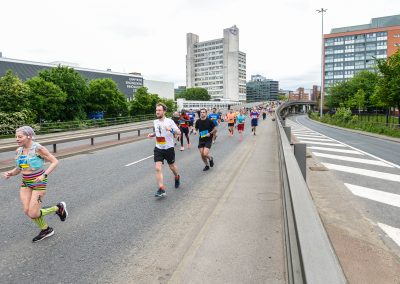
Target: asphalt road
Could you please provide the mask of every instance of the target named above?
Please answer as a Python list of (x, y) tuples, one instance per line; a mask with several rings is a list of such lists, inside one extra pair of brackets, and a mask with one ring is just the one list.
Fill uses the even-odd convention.
[(180, 189), (173, 189), (173, 177), (166, 165), (163, 168), (167, 193), (167, 198), (159, 199), (153, 197), (157, 187), (154, 175), (154, 165), (152, 157), (127, 167), (126, 165), (153, 155), (154, 140), (145, 140), (63, 159), (54, 173), (49, 176), (48, 191), (43, 203), (45, 207), (65, 200), (70, 217), (63, 224), (56, 216), (46, 216), (46, 222), (55, 229), (55, 236), (34, 244), (30, 241), (39, 231), (35, 224), (24, 215), (21, 208), (18, 192), (20, 177), (14, 177), (10, 180), (0, 179), (0, 216), (2, 228), (0, 232), (0, 283), (146, 283), (151, 282), (163, 283), (170, 277), (171, 269), (176, 266), (203, 222), (224, 191), (224, 186), (228, 183), (238, 164), (237, 155), (245, 143), (252, 143), (256, 138), (250, 133), (250, 125), (246, 125), (245, 140), (241, 143), (238, 136), (227, 137), (226, 123), (219, 127), (220, 135), (212, 149), (215, 162), (214, 168), (207, 172), (202, 172), (203, 166), (197, 148), (198, 136), (190, 135), (193, 145), (190, 150), (176, 151), (176, 159), (182, 179)]
[(312, 129), (318, 132), (331, 137), (342, 142), (374, 155), (390, 162), (400, 165), (400, 143), (364, 135), (344, 130), (334, 128), (316, 123), (311, 120), (306, 116), (297, 116), (294, 120), (303, 125)]
[(311, 121), (305, 116), (294, 116), (287, 119), (287, 125), (291, 126), (293, 135), (299, 142), (307, 144), (307, 148), (322, 165), (333, 172), (338, 181), (343, 183), (343, 188), (346, 188), (357, 197), (359, 208), (378, 229), (384, 241), (400, 256), (400, 221), (399, 217), (400, 211), (400, 143), (393, 142), (327, 126)]

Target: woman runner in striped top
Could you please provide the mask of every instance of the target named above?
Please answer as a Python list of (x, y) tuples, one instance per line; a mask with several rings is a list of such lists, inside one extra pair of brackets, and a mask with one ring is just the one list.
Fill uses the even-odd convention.
[[(61, 202), (54, 206), (41, 208), (43, 199), (46, 193), (47, 179), (48, 175), (56, 168), (58, 161), (45, 147), (34, 141), (35, 134), (33, 129), (27, 125), (16, 129), (16, 140), (19, 147), (16, 151), (16, 159), (15, 157), (16, 166), (13, 170), (2, 173), (6, 180), (20, 173), (22, 174), (22, 182), (20, 188), (20, 197), (25, 214), (32, 219), (42, 231), (31, 241), (37, 242), (53, 235), (55, 231), (45, 223), (43, 216), (53, 213), (57, 214), (63, 222), (68, 215), (65, 202)], [(44, 170), (44, 160), (50, 161), (50, 166)]]

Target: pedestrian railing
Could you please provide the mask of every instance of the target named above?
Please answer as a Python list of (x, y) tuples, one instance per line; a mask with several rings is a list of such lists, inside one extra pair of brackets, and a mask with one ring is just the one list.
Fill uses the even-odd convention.
[[(121, 133), (136, 132), (139, 137), (142, 130), (153, 129), (153, 122), (151, 121), (144, 122), (122, 125), (106, 127), (98, 129), (92, 129), (76, 131), (67, 132), (55, 134), (38, 135), (36, 139), (40, 144), (45, 145), (53, 145), (53, 153), (57, 152), (57, 144), (82, 140), (90, 139), (92, 145), (94, 145), (94, 138), (112, 135), (117, 135), (117, 139), (121, 140)], [(6, 140), (0, 140), (0, 152), (4, 152), (11, 151), (16, 149), (16, 145), (15, 141), (11, 141), (11, 138)]]
[(315, 206), (308, 188), (293, 152), (290, 141), (287, 136), (283, 126), (284, 121), (279, 113), (286, 108), (288, 104), (284, 103), (283, 105), (279, 106), (276, 112), (276, 127), (278, 134), (278, 144), (280, 163), (284, 213), (284, 218), (286, 254), (286, 260), (288, 283), (336, 283), (347, 283), (346, 279)]

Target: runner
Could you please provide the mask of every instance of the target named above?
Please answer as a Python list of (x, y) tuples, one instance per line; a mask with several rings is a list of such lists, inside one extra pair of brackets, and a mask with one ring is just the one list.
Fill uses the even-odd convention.
[[(217, 126), (221, 123), (221, 119), (220, 116), (217, 112), (216, 108), (213, 108), (212, 111), (213, 112), (208, 115), (209, 120), (210, 119), (214, 123), (215, 127), (219, 127)], [(215, 134), (213, 136), (213, 142), (214, 144), (217, 137), (217, 132), (215, 132)]]
[(266, 114), (266, 110), (264, 107), (262, 110), (262, 116), (264, 121), (266, 118), (267, 112)]
[(226, 120), (228, 121), (228, 130), (230, 134), (228, 135), (233, 136), (234, 130), (234, 126), (236, 117), (235, 112), (234, 114), (232, 108), (226, 116)]
[(259, 111), (258, 113), (255, 106), (252, 111), (250, 113), (251, 122), (252, 130), (253, 134), (256, 135), (256, 128), (258, 125)]
[[(41, 208), (44, 196), (45, 196), (48, 179), (48, 175), (50, 175), (57, 166), (58, 161), (47, 149), (36, 142), (34, 142), (35, 134), (34, 130), (28, 126), (24, 126), (16, 129), (16, 141), (19, 147), (16, 151), (16, 166), (13, 170), (2, 173), (6, 180), (20, 173), (22, 174), (22, 181), (20, 189), (20, 197), (23, 207), (24, 213), (34, 221), (41, 230), (39, 234), (31, 241), (37, 242), (54, 235), (54, 229), (48, 226), (43, 217), (46, 215), (54, 213), (58, 215), (61, 221), (65, 221), (68, 215), (65, 202), (61, 202), (54, 206)], [(44, 160), (50, 161), (50, 166), (44, 170)]]
[(194, 123), (196, 114), (195, 113), (191, 108), (188, 113), (187, 113), (190, 119), (189, 122), (189, 126), (190, 134), (192, 134), (194, 129)]
[(181, 134), (180, 135), (181, 148), (179, 149), (182, 151), (184, 151), (183, 140), (184, 133), (187, 141), (187, 147), (190, 148), (191, 144), (190, 145), (189, 134), (189, 123), (190, 119), (185, 110), (182, 110), (181, 113), (179, 120)]
[(243, 138), (243, 134), (242, 134), (244, 130), (245, 121), (246, 117), (244, 113), (243, 109), (240, 109), (239, 114), (237, 117), (238, 127), (237, 125), (238, 132), (240, 135), (240, 140), (241, 142)]
[(179, 129), (173, 121), (174, 120), (164, 117), (167, 110), (166, 104), (160, 103), (156, 104), (156, 115), (157, 119), (154, 121), (154, 125), (155, 133), (148, 133), (148, 138), (156, 137), (156, 145), (154, 149), (154, 160), (155, 164), (156, 178), (159, 188), (155, 194), (156, 197), (162, 197), (166, 196), (166, 193), (163, 181), (162, 165), (166, 159), (170, 169), (175, 177), (175, 188), (178, 188), (180, 184), (180, 176), (178, 172), (178, 169), (175, 163), (174, 135), (180, 135), (181, 133)]
[(214, 123), (207, 117), (207, 113), (206, 109), (200, 109), (200, 119), (197, 120), (195, 124), (195, 128), (199, 133), (199, 142), (198, 146), (200, 153), (202, 159), (205, 165), (203, 171), (207, 171), (207, 170), (214, 166), (214, 162), (213, 158), (210, 154), (211, 145), (212, 145), (213, 134), (215, 134), (217, 130)]

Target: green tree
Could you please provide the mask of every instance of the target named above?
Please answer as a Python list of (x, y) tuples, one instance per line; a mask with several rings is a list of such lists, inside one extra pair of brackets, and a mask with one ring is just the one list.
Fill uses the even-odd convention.
[(88, 88), (87, 108), (86, 109), (88, 113), (96, 111), (101, 111), (105, 112), (106, 117), (114, 117), (128, 114), (128, 104), (125, 95), (120, 92), (116, 84), (112, 79), (107, 78), (105, 79), (95, 79), (90, 81)]
[(63, 114), (65, 108), (65, 104), (67, 97), (66, 93), (63, 92), (60, 87), (51, 82), (48, 82), (43, 79), (39, 77), (34, 77), (26, 82), (26, 85), (29, 86), (30, 92), (30, 110), (34, 113), (39, 120), (44, 119), (44, 120), (53, 121), (61, 120), (63, 118), (62, 114)]
[(142, 87), (138, 89), (137, 90), (134, 98), (130, 103), (130, 115), (134, 116), (137, 115), (147, 114), (154, 113), (155, 107), (157, 103), (160, 99), (157, 95), (148, 93), (148, 89), (146, 87)]
[(67, 94), (67, 98), (65, 104), (65, 110), (62, 114), (62, 120), (67, 120), (82, 119), (86, 118), (86, 114), (84, 110), (87, 100), (87, 87), (85, 79), (76, 71), (72, 68), (64, 66), (57, 66), (59, 67), (44, 70), (39, 73), (39, 77), (43, 79), (48, 82), (51, 82), (60, 87), (62, 91)]
[(177, 98), (183, 98), (187, 100), (210, 101), (211, 97), (208, 93), (208, 92), (205, 88), (201, 88), (197, 87), (195, 88), (188, 88), (184, 91), (177, 95)]
[(8, 70), (4, 76), (0, 78), (0, 111), (8, 113), (18, 112), (29, 108), (29, 87), (24, 84), (11, 70)]
[(328, 90), (328, 96), (326, 96), (326, 105), (331, 108), (335, 108), (339, 107), (343, 105), (349, 107), (353, 105), (354, 97), (358, 90), (362, 89), (365, 94), (365, 104), (367, 107), (371, 105), (371, 97), (374, 93), (376, 86), (378, 82), (378, 76), (376, 73), (368, 71), (362, 71), (357, 73), (354, 77), (346, 81), (338, 82)]
[(359, 89), (351, 100), (350, 99), (349, 105), (353, 107), (356, 107), (358, 110), (359, 116), (362, 108), (363, 109), (365, 105), (365, 103), (366, 94), (363, 89)]
[[(400, 109), (400, 49), (395, 53), (386, 59), (378, 59), (378, 68), (382, 76), (379, 81), (376, 90), (375, 99), (385, 105), (389, 107), (396, 107)], [(399, 116), (399, 122), (400, 120), (400, 114)]]

